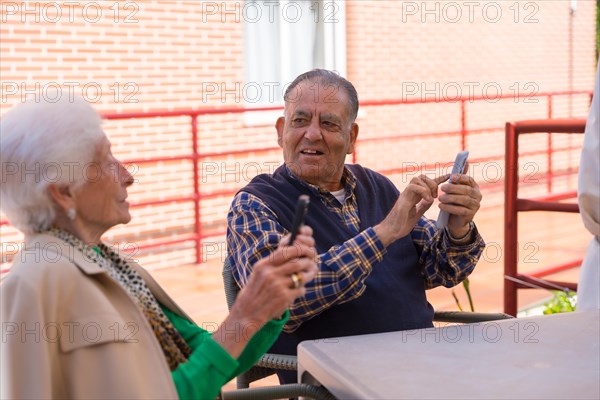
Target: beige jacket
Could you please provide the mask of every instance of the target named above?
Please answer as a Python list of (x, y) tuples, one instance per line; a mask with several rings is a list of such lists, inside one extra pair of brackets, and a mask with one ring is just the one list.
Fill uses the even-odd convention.
[[(1, 362), (0, 399), (16, 398), (127, 399), (177, 399), (177, 392), (161, 348), (150, 326), (140, 310), (123, 288), (80, 252), (50, 235), (37, 235), (30, 238), (16, 256), (11, 270), (0, 286), (1, 304)], [(188, 318), (147, 272), (132, 262), (159, 301), (175, 312)]]

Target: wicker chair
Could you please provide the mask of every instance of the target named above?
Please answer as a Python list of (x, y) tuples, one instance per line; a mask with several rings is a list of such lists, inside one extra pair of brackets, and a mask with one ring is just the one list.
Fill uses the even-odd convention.
[[(296, 356), (274, 354), (266, 353), (251, 369), (237, 377), (237, 389), (248, 388), (250, 383), (273, 374), (278, 370), (286, 370), (295, 371), (297, 368), (297, 361)], [(238, 285), (233, 276), (231, 266), (226, 259), (224, 264), (222, 273), (227, 304), (230, 310), (240, 290)]]
[[(220, 396), (221, 400), (266, 400), (286, 398), (294, 398), (301, 397), (322, 400), (335, 400), (335, 396), (331, 395), (324, 387), (305, 384), (290, 384), (266, 387), (249, 388), (250, 383), (276, 373), (277, 370), (289, 370), (293, 371), (297, 370), (297, 360), (295, 356), (271, 354), (267, 353), (249, 370), (238, 376), (236, 382), (238, 390), (222, 392)], [(235, 280), (229, 263), (226, 261), (222, 270), (225, 292), (228, 307), (230, 310), (240, 290)]]

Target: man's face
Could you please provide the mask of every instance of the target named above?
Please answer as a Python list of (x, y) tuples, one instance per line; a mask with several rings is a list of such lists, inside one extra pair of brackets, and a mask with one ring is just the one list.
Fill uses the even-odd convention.
[(358, 133), (358, 125), (350, 121), (350, 108), (347, 94), (343, 88), (332, 85), (323, 85), (316, 81), (304, 81), (292, 90), (286, 103), (285, 116), (279, 118), (276, 124), (278, 135), (278, 144), (283, 148), (284, 160), (287, 166), (300, 178), (325, 190), (332, 191), (339, 190), (346, 155), (352, 153)]

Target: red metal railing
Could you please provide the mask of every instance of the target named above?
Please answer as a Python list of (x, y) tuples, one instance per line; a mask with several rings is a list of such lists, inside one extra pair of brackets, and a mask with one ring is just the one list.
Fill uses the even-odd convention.
[[(237, 107), (223, 108), (213, 108), (190, 110), (120, 113), (110, 113), (102, 115), (105, 119), (112, 120), (139, 119), (173, 117), (190, 117), (192, 144), (191, 154), (173, 157), (153, 157), (125, 160), (124, 164), (152, 164), (164, 161), (190, 160), (193, 165), (193, 193), (164, 199), (132, 203), (133, 208), (172, 203), (192, 202), (194, 209), (194, 234), (169, 240), (163, 240), (137, 246), (135, 250), (141, 250), (154, 248), (186, 242), (195, 242), (196, 263), (200, 263), (202, 259), (202, 240), (208, 237), (223, 235), (225, 231), (212, 231), (208, 233), (203, 232), (202, 226), (201, 205), (203, 200), (226, 196), (232, 196), (238, 189), (215, 191), (207, 194), (201, 193), (199, 185), (200, 175), (198, 163), (207, 158), (248, 154), (253, 153), (265, 153), (280, 149), (279, 147), (259, 148), (231, 151), (199, 153), (198, 123), (198, 116), (226, 114), (239, 114), (247, 112), (282, 110), (281, 106), (250, 108)], [(471, 96), (449, 101), (437, 98), (429, 99), (392, 99), (360, 102), (361, 107), (377, 107), (382, 106), (436, 103), (460, 103), (460, 129), (455, 131), (433, 132), (426, 132), (408, 135), (397, 135), (359, 139), (352, 157), (352, 163), (358, 162), (358, 158), (360, 145), (381, 140), (400, 140), (413, 138), (417, 136), (420, 138), (460, 136), (461, 148), (465, 148), (468, 135), (500, 130), (501, 126), (496, 126), (474, 129), (467, 129), (467, 103), (490, 100), (483, 96)], [(579, 95), (589, 95), (591, 100), (591, 91), (569, 91), (567, 92), (549, 92), (527, 95), (527, 98), (545, 98), (548, 105), (548, 118), (552, 117), (553, 101), (556, 96)], [(411, 167), (397, 167), (378, 171), (384, 174), (392, 174), (412, 172)], [(471, 163), (484, 162), (494, 160), (501, 160), (504, 156), (500, 154), (496, 156), (470, 160)], [(515, 95), (503, 95), (493, 100), (510, 99), (515, 99)], [(436, 168), (432, 163), (420, 166), (424, 169)], [(526, 153), (530, 155), (547, 153), (545, 150)], [(552, 171), (549, 170), (548, 179), (552, 179)], [(0, 222), (0, 226), (8, 224), (5, 220)], [(9, 270), (0, 270), (1, 274)], [(569, 150), (572, 148), (565, 148), (561, 150)], [(547, 187), (551, 190), (551, 184)]]
[[(516, 316), (518, 304), (517, 299), (517, 290), (526, 288), (537, 287), (556, 290), (557, 286), (577, 290), (577, 283), (538, 279), (548, 275), (581, 265), (582, 259), (574, 260), (564, 263), (551, 266), (526, 274), (518, 273), (518, 212), (535, 211), (550, 211), (578, 213), (579, 209), (577, 203), (559, 203), (559, 201), (576, 197), (576, 192), (572, 191), (527, 199), (518, 198), (518, 161), (519, 157), (518, 146), (519, 136), (524, 134), (539, 133), (563, 133), (584, 133), (586, 120), (582, 119), (572, 119), (556, 120), (549, 119), (506, 123), (505, 198), (505, 213), (504, 220), (505, 224), (504, 241), (505, 252), (504, 265), (504, 312)], [(548, 190), (552, 189), (550, 184)]]

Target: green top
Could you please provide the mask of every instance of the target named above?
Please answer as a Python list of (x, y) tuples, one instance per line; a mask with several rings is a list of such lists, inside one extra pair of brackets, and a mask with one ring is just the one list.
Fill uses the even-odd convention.
[[(187, 362), (178, 366), (176, 370), (171, 372), (179, 398), (184, 399), (213, 399), (220, 393), (221, 387), (235, 377), (252, 367), (255, 363), (272, 345), (278, 337), (289, 316), (288, 310), (280, 320), (272, 320), (251, 338), (238, 360), (233, 359), (218, 343), (213, 340), (210, 333), (161, 305), (163, 311), (193, 351)], [(243, 335), (245, 329), (241, 329), (238, 334)]]
[[(213, 340), (210, 333), (184, 318), (176, 314), (161, 304), (162, 310), (193, 351), (187, 362), (178, 366), (176, 370), (171, 372), (178, 395), (180, 399), (215, 399), (220, 392), (222, 386), (254, 365), (258, 360), (272, 345), (278, 337), (289, 317), (289, 310), (285, 312), (281, 319), (269, 321), (264, 327), (251, 338), (238, 360), (233, 359), (218, 343)], [(100, 250), (96, 245), (91, 248), (100, 255)], [(246, 334), (245, 330), (241, 329), (236, 335)]]

